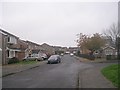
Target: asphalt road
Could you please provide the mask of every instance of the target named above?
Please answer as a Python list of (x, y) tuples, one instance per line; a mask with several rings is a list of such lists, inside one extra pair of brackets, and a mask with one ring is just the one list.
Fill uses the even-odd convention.
[[(69, 55), (64, 55), (62, 58), (62, 59), (61, 63), (57, 64), (47, 64), (47, 62), (43, 64), (38, 67), (31, 69), (29, 69), (29, 70), (18, 73), (5, 77), (3, 77), (3, 84), (2, 82), (3, 88), (78, 88), (82, 87), (80, 83), (81, 83), (80, 78), (81, 78), (79, 74), (81, 72), (88, 69), (89, 68), (91, 68), (95, 66), (96, 64), (95, 65), (87, 63), (88, 64), (84, 63), (83, 63), (78, 60), (74, 57), (72, 57)], [(82, 85), (85, 87), (84, 85), (87, 85), (85, 84)], [(84, 81), (86, 81), (85, 83), (88, 81), (86, 80)], [(87, 78), (87, 76), (84, 77)], [(84, 76), (83, 74), (82, 76)]]

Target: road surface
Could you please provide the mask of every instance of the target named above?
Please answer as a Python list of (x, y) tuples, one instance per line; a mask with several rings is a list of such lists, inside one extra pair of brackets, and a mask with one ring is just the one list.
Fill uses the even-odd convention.
[[(79, 88), (83, 87), (82, 88), (86, 87), (86, 83), (88, 84), (87, 77), (86, 75), (90, 74), (89, 68), (93, 68), (96, 64), (95, 65), (90, 63), (83, 63), (78, 60), (73, 56), (68, 55), (64, 55), (62, 58), (62, 59), (61, 63), (57, 64), (47, 64), (47, 62), (43, 64), (38, 67), (34, 68), (21, 72), (12, 75), (6, 76), (8, 77), (3, 77), (3, 88)], [(80, 73), (84, 71), (87, 70), (87, 73), (88, 74), (85, 75), (81, 74), (80, 76)], [(81, 79), (82, 77), (86, 79), (85, 80)], [(83, 81), (84, 83), (81, 82)]]

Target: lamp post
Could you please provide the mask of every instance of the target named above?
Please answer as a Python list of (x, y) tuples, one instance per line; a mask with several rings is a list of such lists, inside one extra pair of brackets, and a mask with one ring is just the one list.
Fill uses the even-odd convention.
[(116, 37), (116, 41), (117, 53), (117, 59), (120, 60), (120, 36), (118, 36)]

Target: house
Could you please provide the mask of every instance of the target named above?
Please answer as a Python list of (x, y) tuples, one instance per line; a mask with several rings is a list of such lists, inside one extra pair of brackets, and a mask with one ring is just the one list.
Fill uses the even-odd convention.
[(25, 57), (31, 56), (34, 52), (35, 50), (35, 52), (39, 51), (45, 53), (45, 49), (40, 45), (36, 43), (29, 41), (25, 41), (25, 42), (27, 45), (27, 49), (25, 51)]
[(2, 64), (7, 64), (10, 58), (17, 57), (18, 57), (17, 54), (20, 50), (16, 47), (16, 45), (18, 42), (19, 37), (16, 36), (1, 29), (0, 28), (0, 33), (1, 37), (0, 38), (1, 38), (2, 46)]
[(49, 45), (45, 43), (44, 43), (41, 45), (42, 49), (43, 47), (47, 55), (50, 55), (55, 54), (55, 50), (54, 47)]
[(6, 36), (7, 37), (5, 33), (4, 34), (0, 28), (0, 40), (1, 44), (0, 42), (1, 53), (2, 52), (0, 56), (2, 58), (1, 61), (2, 64), (6, 64), (6, 50), (7, 40)]
[(83, 54), (90, 54), (91, 52), (92, 51), (86, 48), (80, 48), (80, 53)]
[(32, 50), (32, 56), (37, 57), (35, 56), (39, 56), (40, 50)]
[(31, 56), (36, 57), (42, 57), (43, 54), (46, 54), (40, 50), (36, 49), (37, 50), (32, 50), (32, 52)]
[(2, 49), (0, 47), (0, 65), (2, 65)]
[(108, 55), (116, 55), (116, 49), (113, 47), (108, 45), (106, 46), (101, 50), (103, 50), (102, 53), (102, 57), (106, 57)]
[(55, 50), (55, 54), (59, 54), (64, 53), (67, 51), (67, 47), (55, 46), (53, 46), (54, 50)]
[(18, 44), (16, 44), (16, 47), (20, 50), (17, 54), (19, 60), (23, 60), (21, 59), (25, 58), (25, 51), (28, 47), (27, 43), (20, 39), (18, 40)]
[(69, 52), (74, 53), (74, 54), (78, 52), (79, 50), (80, 52), (80, 48), (78, 47), (69, 47)]
[[(0, 43), (0, 65), (2, 65), (2, 43)], [(2, 42), (2, 33), (0, 31), (0, 42)]]

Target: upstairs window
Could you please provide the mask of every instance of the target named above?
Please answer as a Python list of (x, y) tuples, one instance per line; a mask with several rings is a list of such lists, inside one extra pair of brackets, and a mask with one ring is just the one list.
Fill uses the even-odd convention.
[(8, 42), (10, 42), (10, 37), (8, 37)]

